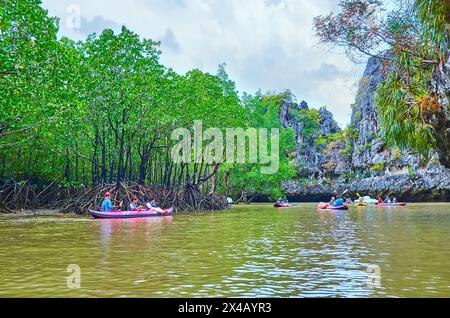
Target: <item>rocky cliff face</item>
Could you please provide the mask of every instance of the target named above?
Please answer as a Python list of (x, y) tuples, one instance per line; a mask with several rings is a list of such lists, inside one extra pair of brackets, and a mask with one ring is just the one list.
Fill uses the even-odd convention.
[(383, 80), (382, 67), (380, 60), (371, 57), (368, 61), (365, 71), (359, 85), (358, 91), (352, 109), (351, 125), (355, 131), (354, 147), (352, 157), (352, 165), (355, 170), (361, 172), (360, 175), (364, 175), (364, 172), (369, 173), (373, 176), (382, 175), (391, 175), (408, 173), (408, 171), (415, 170), (420, 167), (420, 161), (419, 156), (407, 151), (401, 151), (397, 149), (389, 149), (386, 145), (380, 133), (380, 123), (378, 115), (378, 111), (374, 101), (375, 92), (379, 83)]
[(282, 126), (286, 128), (291, 126), (296, 136), (297, 144), (302, 144), (304, 138), (302, 131), (304, 126), (302, 122), (299, 121), (299, 116), (295, 114), (302, 110), (308, 111), (309, 107), (307, 103), (303, 101), (299, 104), (292, 102), (292, 98), (289, 94), (288, 96), (282, 103), (280, 110), (280, 122)]
[(334, 119), (332, 113), (325, 108), (327, 107), (321, 107), (319, 110), (319, 121), (320, 119), (319, 125), (318, 134), (321, 135), (329, 134), (338, 132), (341, 130), (339, 126)]
[(384, 149), (383, 144), (378, 135), (379, 128), (378, 125), (378, 113), (373, 100), (373, 96), (378, 85), (382, 79), (381, 63), (376, 59), (370, 58), (362, 78), (359, 85), (355, 102), (352, 106), (352, 112), (351, 123), (356, 131), (354, 143), (354, 149), (352, 155), (352, 163), (354, 167), (361, 168), (365, 167), (373, 162), (374, 156), (376, 160), (378, 156)]
[(296, 146), (294, 150), (295, 155), (293, 161), (297, 168), (298, 176), (302, 178), (321, 180), (327, 174), (331, 174), (336, 175), (346, 170), (350, 163), (339, 154), (343, 144), (338, 142), (334, 143), (330, 149), (326, 149), (327, 144), (318, 142), (319, 138), (340, 132), (341, 130), (339, 126), (334, 119), (332, 113), (322, 106), (319, 110), (310, 109), (307, 103), (303, 101), (299, 104), (285, 100), (280, 107), (280, 122), (285, 127), (292, 127), (296, 137)]
[(437, 138), (437, 142), (436, 143), (440, 161), (445, 167), (450, 168), (450, 91), (450, 56), (444, 64), (440, 64), (435, 67), (431, 84), (433, 93), (438, 97), (439, 103), (442, 111), (432, 115), (431, 122), (434, 127), (438, 127), (438, 130), (436, 134)]
[[(305, 136), (305, 124), (301, 116), (293, 114), (296, 110), (303, 109), (311, 112), (307, 104), (283, 103), (280, 112), (280, 121), (284, 127), (292, 127), (296, 133), (297, 141), (296, 153), (293, 161), (297, 166), (298, 180), (284, 183), (286, 192), (294, 196), (322, 198), (326, 194), (339, 192), (348, 187), (351, 191), (374, 195), (395, 195), (406, 200), (450, 200), (450, 171), (441, 164), (450, 158), (442, 157), (442, 151), (435, 153), (428, 162), (421, 162), (419, 156), (411, 152), (388, 148), (380, 133), (380, 123), (374, 97), (377, 86), (383, 79), (383, 75), (381, 62), (374, 58), (370, 58), (359, 86), (355, 102), (352, 106), (352, 114), (349, 132), (353, 135), (351, 147), (339, 138), (340, 129), (334, 120), (332, 114), (324, 108), (318, 110), (318, 127), (311, 135)], [(450, 118), (449, 106), (450, 102), (450, 61), (435, 73), (432, 84), (444, 110), (440, 115), (433, 118), (442, 128), (440, 140), (442, 147), (448, 147), (450, 132), (449, 126)], [(326, 142), (317, 141), (325, 138)], [(330, 141), (329, 136), (335, 136)]]

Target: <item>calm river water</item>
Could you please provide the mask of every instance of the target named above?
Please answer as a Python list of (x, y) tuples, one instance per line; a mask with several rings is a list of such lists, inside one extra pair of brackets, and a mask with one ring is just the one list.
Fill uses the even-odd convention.
[[(276, 209), (269, 205), (237, 206), (226, 212), (185, 214), (159, 218), (124, 220), (95, 220), (85, 216), (0, 216), (0, 297), (103, 297), (107, 296), (122, 297), (330, 297), (450, 297), (450, 203), (411, 204), (406, 207), (366, 208), (353, 207), (347, 212), (317, 211), (313, 203), (302, 203), (288, 209)], [(73, 288), (78, 280), (73, 278), (78, 265), (80, 270), (79, 288)], [(74, 264), (75, 272), (67, 271), (70, 264)]]

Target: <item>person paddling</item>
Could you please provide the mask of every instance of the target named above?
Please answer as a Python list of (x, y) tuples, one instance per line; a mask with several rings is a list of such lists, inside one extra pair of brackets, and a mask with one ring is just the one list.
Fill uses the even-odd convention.
[(344, 205), (344, 200), (341, 198), (336, 199), (333, 195), (330, 202), (328, 203), (333, 206), (340, 206)]
[(110, 192), (107, 192), (106, 191), (104, 200), (102, 202), (101, 207), (101, 211), (104, 212), (111, 212), (109, 211), (113, 210), (114, 206), (112, 205), (111, 198), (110, 199), (111, 195)]

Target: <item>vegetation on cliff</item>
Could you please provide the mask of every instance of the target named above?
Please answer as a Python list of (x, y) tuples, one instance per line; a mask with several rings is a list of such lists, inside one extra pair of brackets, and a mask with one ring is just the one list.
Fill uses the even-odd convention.
[(450, 167), (449, 154), (450, 142), (448, 132), (448, 92), (440, 92), (433, 83), (433, 78), (441, 76), (449, 77), (443, 69), (449, 57), (449, 45), (448, 20), (450, 8), (448, 2), (436, 0), (394, 1), (396, 9), (386, 10), (381, 0), (344, 0), (339, 3), (340, 10), (337, 14), (315, 17), (315, 33), (322, 42), (334, 44), (344, 48), (350, 57), (354, 58), (362, 54), (378, 58), (383, 61), (385, 78), (378, 88), (376, 99), (383, 127), (383, 136), (390, 145), (396, 145), (403, 149), (413, 149), (425, 154), (434, 147), (439, 153), (442, 164)]

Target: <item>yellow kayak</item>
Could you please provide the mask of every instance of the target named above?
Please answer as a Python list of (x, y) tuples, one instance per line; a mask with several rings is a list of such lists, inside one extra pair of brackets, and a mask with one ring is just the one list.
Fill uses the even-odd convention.
[(354, 205), (356, 206), (368, 206), (368, 203), (366, 202), (359, 202)]

